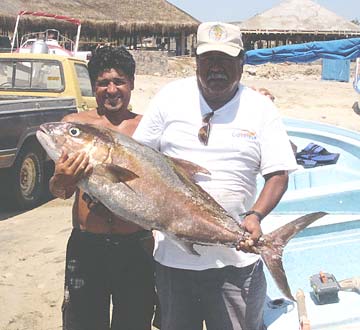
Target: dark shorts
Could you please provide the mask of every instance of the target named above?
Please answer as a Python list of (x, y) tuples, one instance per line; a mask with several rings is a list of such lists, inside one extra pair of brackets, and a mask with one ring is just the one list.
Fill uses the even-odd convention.
[(207, 330), (263, 330), (263, 307), (266, 295), (266, 283), (261, 260), (254, 264), (241, 268), (230, 266), (222, 268), (199, 271), (169, 268), (156, 262), (156, 279), (157, 293), (159, 297), (161, 310), (161, 330), (203, 330), (203, 321), (205, 321)]
[[(67, 247), (65, 277), (65, 292), (63, 308), (63, 330), (150, 330), (153, 315), (155, 298), (154, 287), (154, 264), (151, 254), (145, 252), (144, 245), (145, 240), (153, 239), (150, 234), (146, 231), (128, 235), (118, 235), (94, 234), (73, 229)], [(113, 302), (112, 318), (110, 321), (110, 302)]]

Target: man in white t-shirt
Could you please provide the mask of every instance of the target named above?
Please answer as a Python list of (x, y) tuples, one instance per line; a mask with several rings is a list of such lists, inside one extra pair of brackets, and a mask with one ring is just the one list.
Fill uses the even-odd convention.
[[(239, 28), (233, 25), (216, 22), (208, 22), (200, 25), (198, 30), (197, 63), (196, 77), (187, 78), (170, 83), (155, 96), (133, 136), (137, 140), (170, 156), (187, 160), (206, 168), (212, 176), (196, 175), (197, 183), (220, 203), (234, 218), (239, 219), (255, 241), (262, 235), (260, 222), (277, 204), (288, 187), (288, 171), (296, 170), (296, 163), (287, 135), (276, 108), (269, 98), (240, 84), (243, 68), (244, 51)], [(182, 249), (169, 237), (162, 233), (157, 233), (157, 247), (155, 252), (157, 292), (161, 303), (161, 330), (201, 330), (204, 319), (208, 330), (259, 330), (263, 328), (263, 306), (266, 294), (266, 284), (262, 262), (257, 255), (225, 247), (194, 245), (195, 249), (200, 255), (192, 255)], [(256, 177), (259, 172), (265, 179), (265, 186), (256, 200)]]

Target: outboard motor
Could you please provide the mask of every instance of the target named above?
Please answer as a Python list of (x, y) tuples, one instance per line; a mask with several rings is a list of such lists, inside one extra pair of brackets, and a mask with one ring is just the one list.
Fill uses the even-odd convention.
[(49, 49), (47, 44), (46, 44), (44, 40), (37, 40), (32, 44), (31, 49), (31, 53), (41, 53), (45, 54), (49, 53)]

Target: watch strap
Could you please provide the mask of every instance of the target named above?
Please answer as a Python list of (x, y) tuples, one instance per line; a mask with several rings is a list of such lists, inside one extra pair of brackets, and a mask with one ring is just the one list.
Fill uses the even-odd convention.
[(261, 223), (261, 222), (264, 217), (265, 216), (261, 213), (257, 211), (253, 210), (248, 210), (250, 211), (247, 211), (239, 215), (242, 216), (244, 218), (248, 216), (253, 214), (257, 216), (259, 223)]

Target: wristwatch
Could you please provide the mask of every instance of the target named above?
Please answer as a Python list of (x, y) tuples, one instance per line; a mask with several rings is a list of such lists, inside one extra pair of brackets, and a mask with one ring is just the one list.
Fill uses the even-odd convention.
[(259, 223), (261, 223), (261, 222), (264, 217), (264, 215), (257, 211), (253, 210), (250, 210), (245, 212), (239, 215), (244, 218), (248, 216), (253, 214), (257, 216)]

